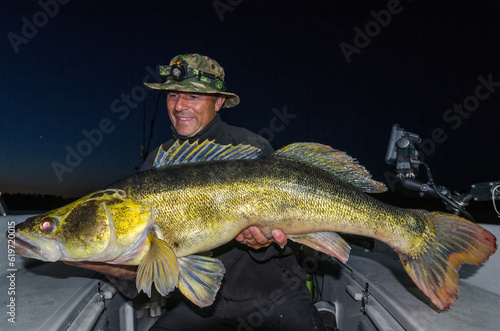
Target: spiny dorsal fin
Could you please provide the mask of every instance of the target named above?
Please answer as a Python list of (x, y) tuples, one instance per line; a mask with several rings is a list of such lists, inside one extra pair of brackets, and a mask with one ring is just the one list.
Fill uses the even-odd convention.
[(386, 186), (382, 183), (371, 179), (371, 174), (353, 158), (344, 152), (337, 150), (325, 145), (314, 143), (294, 143), (280, 149), (274, 153), (275, 156), (293, 160), (301, 163), (320, 168), (333, 174), (342, 180), (347, 182), (364, 191), (370, 193), (379, 193), (387, 190)]
[(236, 146), (230, 145), (220, 145), (210, 141), (206, 140), (201, 143), (198, 140), (191, 144), (188, 140), (182, 144), (177, 141), (165, 152), (162, 147), (159, 148), (153, 167), (158, 168), (170, 165), (197, 162), (217, 160), (255, 159), (259, 157), (262, 152), (259, 148), (249, 145), (244, 145), (240, 144)]

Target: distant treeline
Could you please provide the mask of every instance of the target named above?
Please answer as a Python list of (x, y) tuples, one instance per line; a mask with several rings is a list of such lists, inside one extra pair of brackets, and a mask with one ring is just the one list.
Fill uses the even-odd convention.
[(64, 198), (60, 196), (45, 194), (30, 194), (16, 193), (14, 194), (2, 193), (1, 197), (3, 197), (9, 211), (40, 211), (49, 210), (63, 206), (77, 199), (75, 198)]

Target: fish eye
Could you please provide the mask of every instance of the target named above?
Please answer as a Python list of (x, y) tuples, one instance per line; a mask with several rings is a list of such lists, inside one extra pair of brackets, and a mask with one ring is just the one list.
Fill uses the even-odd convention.
[(57, 219), (56, 219), (52, 217), (49, 217), (42, 220), (39, 226), (41, 231), (45, 233), (50, 233), (54, 230), (57, 225)]

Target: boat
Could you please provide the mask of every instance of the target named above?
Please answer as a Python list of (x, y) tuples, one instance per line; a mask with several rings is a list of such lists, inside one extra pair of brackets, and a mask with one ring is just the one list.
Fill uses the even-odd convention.
[[(310, 277), (307, 283), (316, 306), (329, 330), (361, 330), (366, 331), (385, 330), (497, 330), (500, 322), (500, 284), (497, 280), (500, 270), (500, 254), (493, 254), (487, 262), (479, 266), (464, 265), (460, 271), (460, 291), (459, 298), (452, 307), (443, 311), (437, 309), (416, 286), (405, 271), (395, 252), (383, 243), (376, 240), (353, 236), (345, 236), (352, 248), (349, 260), (344, 264), (324, 254), (304, 247), (301, 262)], [(126, 298), (109, 279), (94, 271), (67, 265), (62, 262), (47, 263), (15, 255), (12, 246), (14, 227), (32, 215), (10, 215), (0, 198), (0, 231), (7, 234), (1, 240), (0, 287), (5, 314), (0, 323), (0, 330), (116, 330), (139, 331), (148, 330), (162, 313), (165, 299), (155, 292), (150, 298), (143, 294), (133, 299)], [(411, 174), (415, 167), (408, 160), (400, 157), (401, 153), (415, 160), (415, 151), (411, 150), (412, 142), (419, 140), (417, 135), (409, 133), (395, 125), (392, 130), (386, 161), (391, 164), (402, 162), (397, 167), (404, 175), (400, 176), (409, 188), (429, 192), (442, 199), (453, 212), (465, 214), (472, 218), (464, 209), (470, 199), (500, 199), (496, 192), (500, 182), (491, 182), (475, 185), (465, 194), (451, 194), (449, 190), (436, 186), (432, 178), (425, 185), (418, 182)], [(500, 239), (500, 221), (488, 219), (482, 226)], [(407, 139), (410, 144), (402, 144), (400, 139)]]

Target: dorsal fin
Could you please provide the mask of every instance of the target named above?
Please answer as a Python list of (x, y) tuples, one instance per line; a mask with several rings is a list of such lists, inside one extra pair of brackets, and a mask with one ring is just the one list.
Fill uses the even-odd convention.
[(314, 143), (293, 143), (282, 148), (274, 153), (275, 156), (292, 160), (312, 166), (320, 168), (333, 174), (342, 180), (348, 182), (358, 188), (365, 192), (372, 193), (379, 193), (388, 190), (383, 183), (372, 180), (369, 172), (353, 158), (344, 152), (337, 150), (325, 145)]
[(249, 145), (244, 145), (240, 144), (236, 146), (230, 145), (220, 145), (210, 141), (206, 140), (201, 143), (198, 140), (191, 144), (188, 140), (181, 144), (177, 140), (166, 152), (161, 145), (158, 151), (153, 167), (155, 168), (159, 168), (171, 165), (196, 162), (219, 160), (254, 159), (258, 158), (262, 152), (259, 148)]

